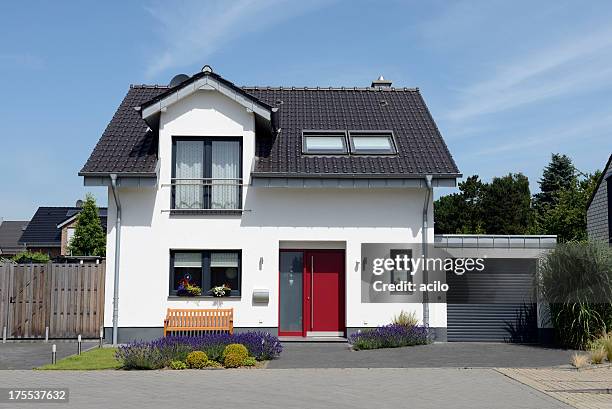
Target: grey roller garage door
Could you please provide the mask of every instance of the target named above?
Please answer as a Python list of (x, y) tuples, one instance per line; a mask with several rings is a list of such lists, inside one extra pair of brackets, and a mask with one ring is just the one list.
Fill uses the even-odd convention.
[[(448, 341), (504, 341), (510, 339), (510, 333), (507, 329), (507, 322), (515, 323), (518, 315), (522, 310), (534, 308), (532, 292), (536, 263), (536, 259), (486, 259), (484, 272), (472, 272), (459, 276), (451, 272), (447, 273), (447, 282), (450, 286), (447, 296), (447, 329)], [(526, 323), (524, 330), (529, 331), (536, 331), (537, 322), (533, 319)]]

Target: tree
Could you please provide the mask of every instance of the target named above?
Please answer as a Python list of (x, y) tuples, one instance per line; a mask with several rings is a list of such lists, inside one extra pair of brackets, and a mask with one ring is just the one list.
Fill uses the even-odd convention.
[(568, 189), (574, 184), (576, 177), (576, 170), (570, 158), (566, 155), (552, 154), (550, 163), (544, 168), (542, 178), (538, 181), (540, 188), (540, 193), (534, 195), (533, 201), (534, 207), (538, 213), (544, 213), (547, 207), (554, 206), (557, 202), (557, 193), (562, 190)]
[(477, 175), (471, 176), (458, 185), (461, 192), (442, 197), (434, 203), (436, 233), (486, 234), (524, 234), (529, 226), (530, 212), (530, 196), (528, 178), (521, 174), (510, 174), (501, 178), (494, 178), (490, 184), (482, 182)]
[(480, 207), (481, 195), (484, 184), (480, 181), (478, 175), (474, 175), (459, 184), (460, 193), (455, 193), (447, 196), (443, 196), (434, 203), (435, 217), (435, 226), (436, 232), (453, 233), (469, 233), (474, 232), (479, 233), (483, 232), (481, 219), (481, 211)]
[(515, 174), (509, 174), (506, 176), (493, 178), (492, 182), (485, 186), (482, 198), (482, 221), (485, 231), (489, 234), (526, 234), (529, 226), (531, 207), (531, 196), (528, 178), (520, 173)]
[(545, 234), (557, 234), (559, 242), (576, 241), (582, 241), (587, 239), (586, 212), (587, 203), (601, 176), (601, 172), (597, 171), (596, 173), (584, 175), (582, 179), (575, 178), (571, 185), (554, 193), (554, 206), (547, 206), (545, 212), (539, 216), (540, 228)]
[(69, 245), (69, 249), (73, 255), (90, 256), (104, 256), (106, 247), (106, 238), (100, 222), (99, 211), (94, 198), (91, 194), (87, 194), (85, 202), (80, 212), (77, 217), (77, 221), (74, 235)]

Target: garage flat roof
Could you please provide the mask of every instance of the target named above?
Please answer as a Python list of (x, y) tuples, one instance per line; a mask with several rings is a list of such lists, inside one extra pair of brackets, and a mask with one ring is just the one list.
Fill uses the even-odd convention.
[(488, 235), (456, 234), (436, 234), (434, 237), (434, 246), (440, 248), (489, 248), (524, 249), (555, 248), (557, 241), (557, 235)]

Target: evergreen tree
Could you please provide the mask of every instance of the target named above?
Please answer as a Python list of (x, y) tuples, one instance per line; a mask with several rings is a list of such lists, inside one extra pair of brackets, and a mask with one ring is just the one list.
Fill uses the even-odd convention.
[(570, 158), (566, 155), (552, 154), (550, 163), (544, 168), (542, 178), (538, 181), (540, 188), (540, 193), (534, 195), (534, 207), (537, 212), (546, 212), (545, 206), (555, 206), (557, 198), (556, 193), (565, 189), (570, 189), (575, 182), (576, 176), (576, 170)]
[(73, 255), (90, 256), (105, 256), (106, 242), (106, 237), (102, 228), (99, 216), (99, 211), (94, 198), (91, 194), (87, 194), (85, 202), (80, 212), (77, 217), (77, 221), (74, 235), (69, 245), (69, 249)]

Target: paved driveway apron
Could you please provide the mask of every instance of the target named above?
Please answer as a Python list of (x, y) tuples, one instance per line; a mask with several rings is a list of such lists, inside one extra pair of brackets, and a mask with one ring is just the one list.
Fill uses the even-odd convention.
[(301, 408), (313, 409), (324, 408), (344, 409), (349, 408), (474, 409), (567, 409), (569, 406), (490, 369), (439, 369), (414, 368), (410, 369), (328, 369), (252, 370), (114, 371), (0, 371), (0, 383), (1, 387), (69, 388), (69, 404), (26, 404), (12, 405), (0, 404), (0, 408), (127, 408), (150, 409), (174, 407), (188, 408), (225, 407), (234, 409)]
[[(57, 344), (57, 360), (77, 353), (77, 346), (76, 342), (56, 341), (57, 342), (49, 341), (47, 344), (41, 341), (33, 342), (8, 342), (5, 344), (0, 344), (0, 370), (13, 369), (32, 369), (51, 362), (51, 353), (53, 344)], [(97, 344), (94, 342), (83, 342), (83, 350), (88, 349)]]
[(500, 343), (443, 343), (412, 347), (358, 351), (351, 351), (346, 343), (292, 343), (286, 342), (280, 358), (269, 363), (269, 368), (455, 368), (504, 367), (547, 367), (568, 364), (574, 351)]

